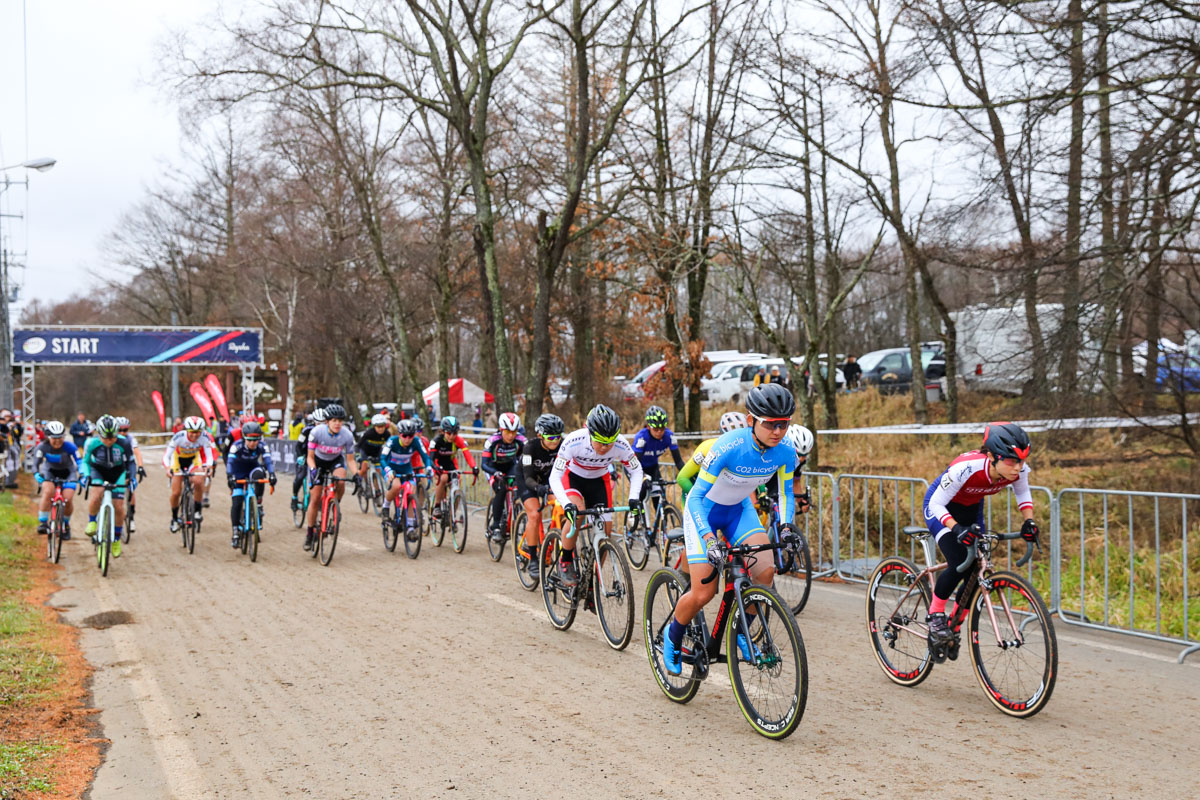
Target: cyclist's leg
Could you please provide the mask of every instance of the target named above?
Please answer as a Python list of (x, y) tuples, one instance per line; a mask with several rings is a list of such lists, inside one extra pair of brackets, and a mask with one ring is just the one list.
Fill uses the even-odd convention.
[[(686, 554), (685, 559), (689, 566), (691, 584), (688, 590), (680, 598), (675, 608), (674, 620), (681, 626), (686, 626), (694, 618), (695, 614), (716, 595), (718, 581), (714, 580), (704, 583), (713, 573), (713, 568), (707, 558), (708, 541), (700, 535), (694, 519), (688, 514), (684, 514), (684, 538)], [(738, 518), (729, 513), (729, 508), (740, 512), (740, 506), (728, 506), (712, 505), (708, 512), (708, 522), (714, 532), (722, 529), (730, 521)]]
[[(748, 498), (742, 501), (740, 515), (727, 538), (731, 546), (768, 544), (770, 540), (762, 525), (753, 501)], [(768, 587), (772, 585), (775, 577), (775, 559), (767, 557), (766, 552), (754, 560), (749, 569), (754, 583)]]
[(172, 518), (178, 517), (178, 509), (181, 499), (182, 489), (184, 477), (181, 473), (176, 472), (172, 472), (170, 476), (170, 506), (172, 510)]
[(68, 519), (73, 514), (74, 506), (75, 488), (69, 484), (64, 486), (62, 490), (65, 506), (65, 514)]
[[(332, 471), (333, 476), (339, 478), (345, 478), (347, 474), (344, 461), (339, 461), (337, 465)], [(345, 482), (337, 482), (335, 485), (335, 493), (338, 500), (342, 499), (345, 489)]]
[(442, 472), (436, 475), (436, 485), (434, 499), (435, 506), (440, 504), (443, 500), (446, 494), (448, 482), (450, 477), (448, 473)]
[(191, 475), (191, 481), (193, 489), (193, 493), (198, 508), (203, 501), (207, 474), (205, 470), (201, 469), (198, 473)]
[(306, 468), (302, 462), (297, 462), (293, 484), (292, 495), (293, 499), (298, 499), (301, 491), (303, 487), (303, 483), (306, 475)]
[(542, 540), (543, 528), (539, 499), (536, 494), (527, 491), (522, 494), (522, 504), (526, 513), (527, 520), (523, 536), (522, 545), (527, 553), (535, 551), (539, 548)]
[(310, 531), (316, 527), (324, 493), (329, 486), (316, 482), (322, 470), (318, 467), (311, 470), (310, 485), (310, 499), (309, 503), (307, 524)]
[(42, 483), (40, 487), (40, 494), (38, 510), (39, 512), (39, 520), (43, 519), (43, 514), (48, 515), (50, 507), (55, 491), (55, 487), (52, 481), (47, 480)]
[(232, 524), (235, 529), (241, 527), (243, 519), (244, 499), (245, 487), (241, 485), (235, 485), (231, 492), (231, 520)]

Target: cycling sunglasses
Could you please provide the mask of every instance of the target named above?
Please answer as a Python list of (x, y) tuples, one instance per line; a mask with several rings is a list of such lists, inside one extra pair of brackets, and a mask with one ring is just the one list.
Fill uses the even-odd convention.
[(791, 422), (790, 418), (786, 418), (784, 419), (774, 419), (768, 420), (760, 419), (756, 421), (772, 431), (786, 430), (790, 426)]
[(546, 435), (544, 434), (540, 436), (543, 440), (552, 442), (555, 441), (559, 441), (563, 438), (562, 435)]
[(601, 436), (594, 434), (591, 435), (591, 441), (601, 444), (612, 444), (616, 442), (620, 434), (618, 433), (611, 436)]
[(415, 434), (413, 433), (402, 433), (398, 434), (399, 438), (406, 438), (410, 439), (414, 438)]

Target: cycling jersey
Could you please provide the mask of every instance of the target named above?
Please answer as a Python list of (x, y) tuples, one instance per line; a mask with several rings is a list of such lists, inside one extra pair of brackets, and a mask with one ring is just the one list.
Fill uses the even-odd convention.
[(629, 497), (638, 498), (644, 475), (642, 468), (631, 446), (623, 436), (619, 436), (609, 451), (602, 455), (597, 453), (593, 447), (590, 433), (586, 427), (566, 436), (559, 448), (549, 479), (549, 484), (560, 505), (565, 507), (569, 502), (564, 484), (564, 475), (568, 472), (586, 479), (596, 479), (606, 477), (610, 465), (618, 463), (630, 474)]
[(518, 433), (511, 444), (504, 442), (501, 433), (497, 432), (487, 439), (482, 450), (480, 467), (486, 473), (490, 475), (498, 473), (515, 473), (518, 466), (519, 457), (526, 442), (525, 437)]
[(436, 464), (444, 470), (457, 470), (457, 454), (461, 451), (464, 455), (469, 466), (474, 469), (476, 465), (467, 443), (461, 435), (454, 435), (448, 438), (446, 432), (440, 432), (430, 441), (429, 452)]
[(387, 427), (381, 432), (376, 431), (373, 426), (367, 426), (357, 440), (357, 452), (361, 453), (365, 458), (378, 459), (386, 442), (390, 439), (391, 435)]
[(719, 436), (704, 441), (697, 447), (688, 461), (678, 472), (676, 482), (681, 488), (685, 496), (692, 488), (695, 478), (699, 473), (702, 464), (713, 444), (717, 442)]
[(92, 437), (86, 443), (84, 453), (79, 462), (79, 470), (84, 482), (90, 482), (95, 479), (123, 486), (132, 484), (136, 466), (132, 449), (127, 438), (119, 436), (111, 445), (107, 445), (98, 437)]
[(528, 492), (536, 494), (543, 487), (548, 486), (549, 478), (558, 450), (547, 450), (540, 439), (535, 438), (528, 441), (522, 451), (521, 462), (523, 474), (524, 486)]
[(269, 474), (275, 471), (272, 457), (269, 451), (261, 442), (255, 449), (251, 450), (247, 447), (245, 441), (241, 440), (231, 445), (226, 461), (226, 473), (237, 479), (246, 479), (255, 468), (261, 464)]
[(1028, 480), (1029, 466), (1025, 463), (1014, 480), (999, 479), (994, 482), (989, 475), (988, 466), (991, 456), (975, 450), (958, 456), (928, 489), (925, 496), (924, 511), (926, 523), (937, 538), (956, 524), (971, 524), (981, 517), (983, 497), (998, 493), (1011, 485), (1020, 510), (1034, 507)]
[(197, 459), (203, 467), (210, 467), (215, 461), (214, 443), (208, 433), (202, 431), (195, 441), (188, 440), (186, 431), (180, 431), (173, 436), (168, 445), (164, 454), (163, 465), (169, 472), (181, 472), (184, 468), (192, 466)]
[(669, 428), (665, 429), (661, 439), (656, 439), (650, 432), (648, 428), (644, 428), (635, 435), (632, 447), (640, 462), (644, 471), (658, 476), (658, 466), (659, 458), (663, 453), (670, 451), (675, 461), (677, 470), (683, 467), (683, 461), (679, 453), (679, 444), (674, 440), (673, 433)]
[(763, 448), (754, 438), (752, 430), (747, 428), (731, 431), (718, 438), (708, 451), (700, 469), (700, 475), (686, 499), (684, 533), (689, 563), (705, 563), (707, 547), (706, 535), (721, 529), (730, 545), (738, 545), (763, 528), (750, 498), (758, 487), (777, 474), (783, 487), (780, 499), (780, 519), (792, 520), (792, 478), (796, 459), (795, 450), (784, 441), (775, 447)]
[(417, 437), (407, 444), (403, 444), (401, 439), (397, 436), (392, 436), (386, 441), (381, 452), (381, 462), (389, 479), (393, 476), (404, 478), (414, 475), (414, 469), (421, 469), (426, 462), (428, 456)]
[(344, 455), (353, 453), (355, 446), (355, 439), (353, 434), (344, 426), (335, 434), (329, 429), (327, 424), (322, 424), (315, 427), (310, 434), (307, 441), (307, 450), (315, 455), (319, 467), (321, 462), (327, 463), (340, 461)]
[(307, 458), (307, 442), (312, 431), (316, 426), (311, 424), (307, 424), (301, 429), (296, 442), (296, 451), (295, 455), (298, 460), (303, 461)]
[(48, 441), (44, 441), (35, 449), (35, 472), (45, 480), (56, 478), (72, 482), (78, 479), (77, 461), (79, 451), (72, 442), (65, 441), (59, 449), (53, 449)]

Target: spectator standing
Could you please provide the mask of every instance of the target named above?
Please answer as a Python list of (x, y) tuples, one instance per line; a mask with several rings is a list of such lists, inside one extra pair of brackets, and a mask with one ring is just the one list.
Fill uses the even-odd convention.
[(858, 388), (862, 373), (861, 367), (857, 364), (855, 356), (851, 355), (841, 367), (845, 383), (846, 392), (854, 391)]
[(498, 426), (498, 418), (493, 408), (489, 406), (486, 410), (484, 418), (484, 427), (491, 429), (496, 429)]
[[(171, 429), (172, 433), (177, 433), (183, 430), (183, 422), (181, 417), (176, 417), (173, 424)], [(74, 426), (71, 427), (74, 429)]]
[(88, 435), (89, 425), (85, 414), (82, 411), (77, 414), (77, 420), (71, 424), (69, 432), (77, 449), (82, 452)]
[(474, 407), (474, 418), (472, 424), (473, 428), (477, 434), (482, 431), (483, 424), (482, 417), (482, 408), (479, 404)]

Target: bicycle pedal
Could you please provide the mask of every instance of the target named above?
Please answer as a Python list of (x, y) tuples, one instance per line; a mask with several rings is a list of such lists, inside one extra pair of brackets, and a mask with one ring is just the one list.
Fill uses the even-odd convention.
[(939, 646), (930, 648), (930, 654), (935, 664), (936, 663), (944, 663), (947, 659), (947, 648)]

